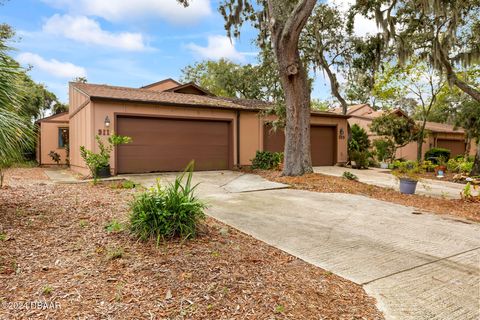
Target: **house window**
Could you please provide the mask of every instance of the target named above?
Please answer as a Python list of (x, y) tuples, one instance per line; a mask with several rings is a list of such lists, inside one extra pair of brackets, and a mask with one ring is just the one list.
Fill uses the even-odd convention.
[(65, 148), (69, 143), (69, 128), (58, 128), (58, 147), (61, 148)]

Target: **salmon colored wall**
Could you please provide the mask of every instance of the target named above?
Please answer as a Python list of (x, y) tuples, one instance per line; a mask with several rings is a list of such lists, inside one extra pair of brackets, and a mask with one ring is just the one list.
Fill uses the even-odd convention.
[(93, 144), (92, 141), (92, 121), (91, 117), (92, 111), (92, 103), (90, 102), (81, 110), (74, 115), (70, 120), (70, 165), (72, 169), (77, 171), (86, 176), (89, 172), (83, 160), (80, 155), (80, 146), (84, 146), (88, 149), (91, 149)]
[[(99, 130), (106, 130), (104, 122), (106, 116), (108, 116), (111, 122), (109, 130), (110, 135), (114, 132), (115, 124), (115, 114), (155, 115), (162, 116), (173, 116), (203, 118), (225, 119), (232, 121), (233, 138), (236, 142), (236, 112), (229, 110), (199, 109), (200, 108), (176, 107), (149, 104), (106, 102), (91, 102), (91, 115), (87, 114), (83, 115), (80, 111), (72, 120), (79, 116), (83, 119), (91, 118), (91, 124), (94, 124), (89, 129), (82, 120), (78, 126), (72, 125), (76, 130), (82, 126), (86, 128), (85, 132), (84, 141), (75, 144), (75, 149), (71, 148), (72, 160), (76, 161), (72, 165), (72, 169), (84, 173), (85, 165), (79, 154), (79, 148), (84, 142), (88, 149), (98, 152), (98, 147), (95, 141), (95, 137)], [(115, 153), (112, 152), (110, 164), (113, 171), (115, 170)], [(237, 165), (237, 152), (234, 144), (233, 149), (234, 165)], [(103, 135), (102, 140), (106, 141), (108, 137)], [(71, 131), (73, 135), (73, 132), (77, 135), (77, 131)]]
[[(263, 150), (264, 124), (269, 121), (275, 120), (276, 116), (259, 117), (257, 113), (253, 113), (241, 112), (240, 131), (240, 143), (241, 147), (240, 160), (241, 165), (250, 165), (251, 161), (250, 160), (254, 158), (257, 150)], [(343, 163), (347, 162), (347, 145), (348, 123), (346, 119), (341, 118), (311, 115), (311, 124), (337, 126), (337, 130), (336, 134), (337, 138), (337, 156), (336, 154), (337, 163)], [(343, 128), (345, 135), (345, 139), (339, 139), (339, 131)]]
[(154, 85), (150, 86), (152, 87), (145, 88), (143, 89), (158, 91), (164, 91), (178, 86), (180, 85), (176, 82), (172, 80), (167, 80), (167, 81)]
[(251, 161), (255, 156), (257, 150), (262, 150), (263, 142), (263, 135), (262, 126), (263, 122), (259, 117), (258, 113), (254, 112), (240, 112), (240, 165), (246, 166), (251, 165)]
[[(425, 139), (422, 150), (422, 158), (426, 151), (436, 146), (435, 139), (438, 138), (457, 140), (464, 140), (464, 134), (454, 133), (432, 133)], [(417, 158), (417, 142), (412, 142), (401, 148), (397, 149), (396, 157), (415, 161)], [(372, 141), (379, 138), (370, 131), (369, 125), (371, 124), (371, 120), (362, 118), (353, 117), (348, 119), (348, 123), (351, 125), (356, 124), (366, 130), (369, 135), (369, 139)], [(476, 150), (476, 146), (473, 142), (470, 152), (471, 155), (475, 155)]]
[(89, 99), (88, 96), (87, 96), (77, 89), (72, 87), (73, 86), (69, 86), (69, 114), (71, 115), (84, 103)]
[(65, 148), (59, 148), (58, 143), (58, 129), (61, 128), (69, 127), (68, 119), (68, 115), (66, 115), (55, 119), (55, 123), (54, 121), (45, 121), (41, 122), (40, 127), (40, 138), (39, 157), (37, 159), (41, 165), (57, 165), (48, 154), (53, 151), (59, 154), (61, 158), (60, 164), (66, 164), (66, 152)]

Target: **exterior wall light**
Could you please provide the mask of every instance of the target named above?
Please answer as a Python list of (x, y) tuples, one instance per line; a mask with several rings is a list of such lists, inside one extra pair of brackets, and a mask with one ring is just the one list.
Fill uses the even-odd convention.
[(341, 139), (345, 139), (345, 132), (343, 128), (340, 128), (339, 133), (339, 138)]
[(109, 128), (111, 123), (109, 118), (110, 117), (106, 116), (104, 122), (105, 127), (108, 128)]

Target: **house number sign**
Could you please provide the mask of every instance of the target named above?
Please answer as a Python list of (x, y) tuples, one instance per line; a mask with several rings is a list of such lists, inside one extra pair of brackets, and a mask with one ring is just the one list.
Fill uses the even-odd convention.
[(109, 130), (110, 129), (98, 129), (98, 135), (101, 136), (108, 136), (110, 135)]

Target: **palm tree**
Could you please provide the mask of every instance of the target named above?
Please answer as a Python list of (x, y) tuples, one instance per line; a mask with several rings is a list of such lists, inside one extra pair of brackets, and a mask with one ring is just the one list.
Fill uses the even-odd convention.
[(7, 54), (9, 48), (0, 42), (0, 186), (2, 181), (3, 176), (1, 170), (10, 163), (16, 161), (21, 160), (23, 156), (23, 150), (32, 146), (34, 139), (34, 132), (31, 124), (28, 119), (23, 118), (18, 112), (21, 104), (21, 98), (22, 88), (20, 79), (22, 71), (18, 64)]

